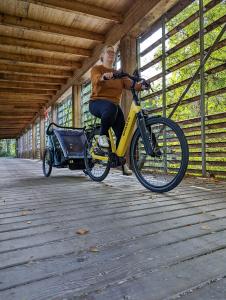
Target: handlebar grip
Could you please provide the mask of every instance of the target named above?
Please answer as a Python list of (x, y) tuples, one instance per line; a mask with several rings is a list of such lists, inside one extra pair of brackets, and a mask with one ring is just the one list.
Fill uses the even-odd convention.
[(151, 88), (151, 86), (149, 82), (145, 81), (143, 81), (142, 84), (143, 85), (145, 90), (147, 90)]

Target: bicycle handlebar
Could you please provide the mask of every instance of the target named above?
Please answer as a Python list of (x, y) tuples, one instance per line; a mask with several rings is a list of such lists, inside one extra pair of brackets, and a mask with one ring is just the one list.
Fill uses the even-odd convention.
[[(117, 71), (113, 72), (113, 79), (120, 79), (126, 77), (132, 80), (133, 83), (131, 89), (134, 89), (135, 85), (137, 82), (141, 82), (142, 84), (143, 86), (144, 84), (144, 89), (150, 89), (151, 87), (149, 82), (143, 78), (142, 78), (138, 75), (139, 76), (134, 76), (133, 74), (133, 76), (125, 72), (122, 71), (118, 72), (120, 71)], [(104, 77), (104, 80), (108, 80), (108, 79)]]

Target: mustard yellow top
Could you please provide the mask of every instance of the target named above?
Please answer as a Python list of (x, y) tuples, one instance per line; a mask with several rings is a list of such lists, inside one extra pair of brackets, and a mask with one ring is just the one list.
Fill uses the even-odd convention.
[[(124, 89), (130, 89), (132, 82), (129, 78), (104, 80), (102, 81), (101, 82), (101, 78), (104, 73), (112, 72), (115, 70), (112, 68), (106, 68), (105, 66), (101, 65), (97, 65), (92, 68), (91, 73), (92, 93), (90, 99), (91, 100), (101, 99), (105, 99), (110, 101), (116, 104), (119, 104), (121, 97), (123, 88)], [(141, 85), (142, 84), (138, 83), (134, 86), (137, 91), (141, 90)]]

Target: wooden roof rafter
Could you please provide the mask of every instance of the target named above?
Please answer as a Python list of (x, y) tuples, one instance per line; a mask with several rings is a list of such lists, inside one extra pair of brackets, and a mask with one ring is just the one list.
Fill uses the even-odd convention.
[(36, 32), (41, 32), (58, 35), (61, 36), (68, 36), (74, 38), (81, 38), (89, 40), (91, 40), (99, 42), (104, 42), (104, 35), (86, 30), (59, 25), (53, 24), (46, 22), (42, 22), (28, 18), (13, 16), (1, 13), (0, 16), (0, 24), (3, 25), (10, 27), (14, 27), (31, 31), (35, 33)]
[[(87, 4), (80, 0), (76, 1), (68, 0), (10, 0), (12, 1), (2, 0), (0, 4), (0, 105), (1, 109), (0, 116), (0, 136), (4, 135), (4, 124), (13, 124), (12, 128), (16, 136), (23, 132), (28, 124), (35, 121), (38, 116), (43, 115), (44, 109), (54, 102), (69, 88), (80, 81), (83, 74), (98, 61), (101, 50), (107, 44), (115, 44), (135, 26), (139, 26), (145, 15), (152, 22), (158, 19), (161, 15), (175, 4), (179, 0), (141, 0), (137, 1), (129, 0), (108, 0), (101, 8), (101, 0), (88, 0)], [(15, 122), (10, 123), (10, 111), (11, 117), (18, 121), (18, 128), (14, 128)]]
[(91, 50), (83, 48), (67, 46), (66, 45), (56, 44), (47, 41), (44, 43), (42, 43), (35, 40), (23, 39), (19, 38), (21, 39), (5, 36), (0, 36), (0, 48), (5, 45), (10, 46), (13, 48), (28, 50), (39, 51), (44, 56), (46, 56), (47, 52), (51, 54), (60, 53), (65, 53), (72, 54), (75, 56), (87, 57), (91, 56)]
[(19, 74), (21, 75), (14, 74), (10, 74), (4, 73), (0, 71), (0, 82), (15, 82), (28, 83), (28, 86), (30, 83), (45, 84), (45, 85), (54, 84), (61, 85), (66, 84), (66, 79), (62, 78), (54, 77), (55, 78), (50, 77), (46, 77), (42, 76), (43, 77), (37, 76), (25, 75)]
[(13, 54), (1, 51), (0, 52), (0, 64), (2, 63), (6, 64), (35, 66), (36, 65), (39, 67), (55, 68), (59, 68), (67, 70), (80, 68), (81, 67), (81, 63), (79, 62), (69, 61), (43, 57), (37, 56), (26, 56), (18, 54)]
[[(78, 1), (64, 0), (65, 1), (57, 0), (28, 0), (29, 4), (30, 3), (36, 4), (47, 8), (52, 8), (62, 10), (66, 12), (74, 13), (77, 12), (82, 14), (91, 16), (93, 17), (102, 19), (112, 21), (119, 23), (123, 21), (123, 17), (118, 13), (112, 11), (108, 11), (95, 5), (88, 5)], [(19, 0), (23, 2), (25, 1), (23, 0)]]
[(113, 27), (108, 33), (105, 38), (104, 45), (98, 45), (94, 49), (92, 57), (87, 59), (83, 65), (78, 71), (74, 72), (74, 75), (68, 80), (66, 85), (63, 86), (61, 90), (57, 92), (56, 96), (51, 100), (50, 104), (54, 102), (75, 82), (87, 71), (98, 61), (103, 46), (109, 44), (114, 44), (122, 38), (126, 34), (136, 25), (137, 27), (140, 20), (142, 23), (142, 18), (147, 15), (153, 14), (152, 17), (152, 23), (156, 20), (166, 11), (179, 1), (175, 0), (169, 0), (171, 1), (163, 0), (159, 0), (161, 1), (155, 0), (151, 1), (145, 0), (140, 0), (135, 3), (127, 13), (124, 17), (123, 23)]

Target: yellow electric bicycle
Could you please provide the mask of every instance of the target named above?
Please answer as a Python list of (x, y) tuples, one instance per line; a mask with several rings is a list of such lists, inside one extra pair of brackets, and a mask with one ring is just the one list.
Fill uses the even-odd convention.
[[(120, 140), (117, 149), (114, 140), (113, 130), (109, 129), (110, 149), (106, 150), (98, 146), (97, 138), (99, 133), (100, 126), (94, 125), (87, 135), (87, 142), (85, 146), (84, 157), (86, 172), (91, 179), (95, 181), (101, 181), (105, 179), (111, 168), (126, 164), (124, 157), (131, 139), (130, 150), (130, 161), (131, 167), (137, 178), (144, 187), (154, 192), (166, 192), (171, 190), (177, 186), (183, 178), (187, 168), (189, 157), (188, 145), (184, 134), (181, 128), (173, 120), (159, 116), (149, 116), (147, 111), (141, 108), (138, 94), (135, 90), (135, 83), (142, 81), (146, 85), (147, 89), (150, 88), (149, 83), (137, 75), (133, 76), (123, 72), (114, 74), (114, 79), (129, 77), (132, 81), (131, 91), (133, 96), (133, 99), (128, 117)], [(137, 122), (137, 128), (134, 133), (134, 127)]]

